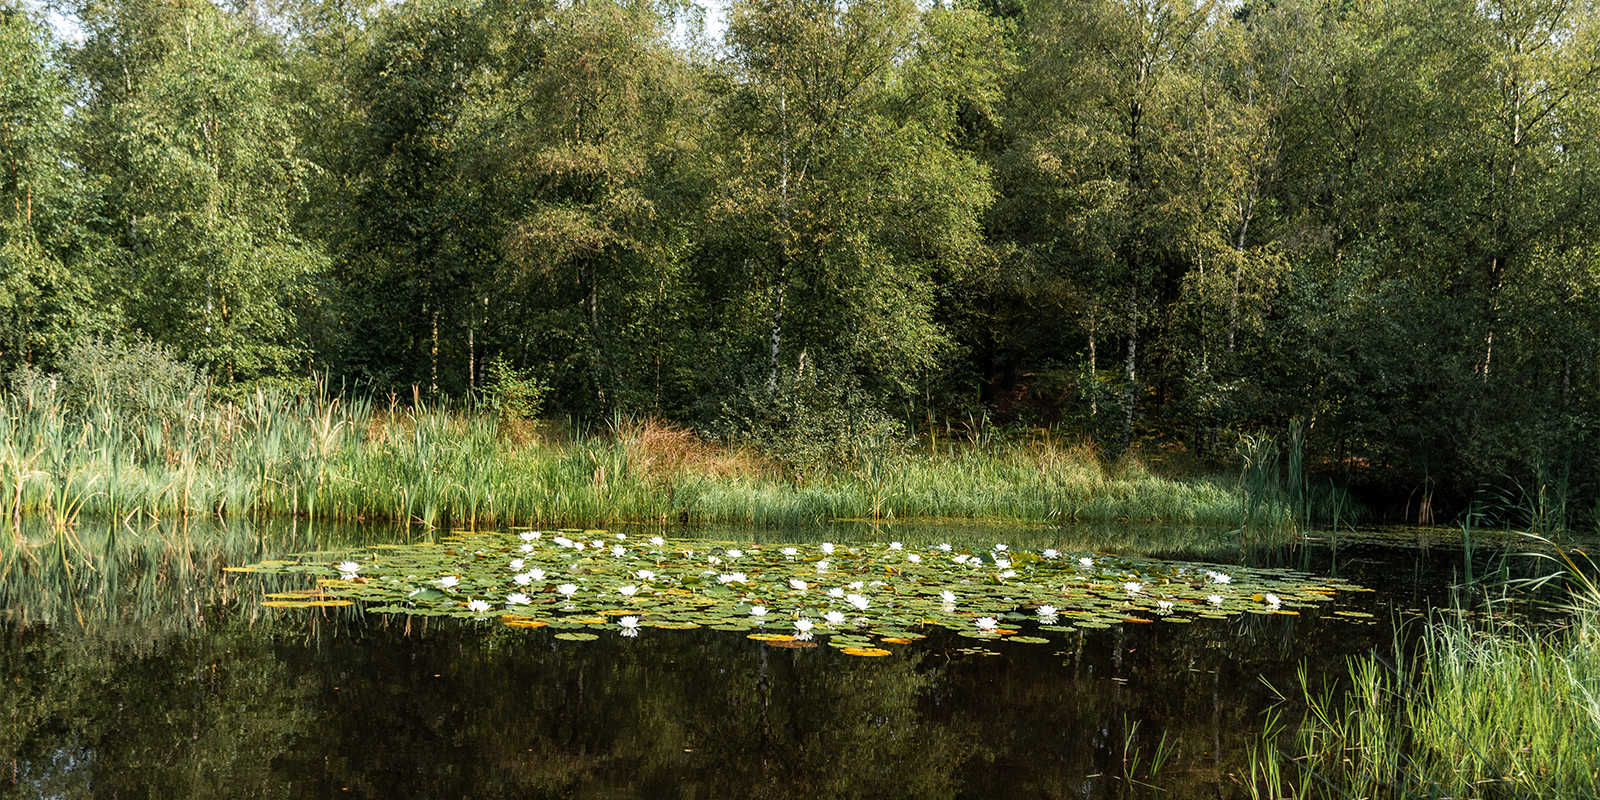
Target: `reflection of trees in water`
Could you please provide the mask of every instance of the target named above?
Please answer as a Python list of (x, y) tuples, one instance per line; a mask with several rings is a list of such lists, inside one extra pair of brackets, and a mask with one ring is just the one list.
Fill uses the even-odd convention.
[(823, 647), (794, 651), (765, 647), (732, 632), (647, 630), (635, 641), (609, 632), (587, 645), (553, 641), (550, 632), (382, 616), (366, 620), (343, 609), (267, 613), (239, 599), (260, 593), (260, 576), (223, 577), (220, 568), (309, 546), (310, 534), (233, 528), (81, 531), (64, 550), (49, 533), (29, 532), (30, 548), (0, 550), (9, 571), (0, 591), (0, 794), (302, 797), (334, 795), (446, 796), (857, 797), (1117, 796), (1130, 721), (1142, 722), (1132, 744), (1148, 756), (1164, 733), (1177, 743), (1173, 762), (1156, 781), (1172, 796), (1224, 795), (1271, 694), (1260, 678), (1289, 687), (1297, 663), (1338, 673), (1344, 657), (1388, 635), (1386, 626), (1356, 629), (1316, 617), (1242, 617), (1230, 622), (1128, 625), (1037, 646), (985, 643), (1005, 653), (999, 657), (949, 656), (973, 642), (944, 632), (885, 659), (852, 659)]

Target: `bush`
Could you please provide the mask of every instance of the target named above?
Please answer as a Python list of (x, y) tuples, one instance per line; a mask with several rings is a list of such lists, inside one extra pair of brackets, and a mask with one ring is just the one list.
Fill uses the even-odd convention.
[(531, 420), (539, 414), (549, 387), (529, 370), (516, 368), (501, 356), (490, 361), (487, 370), (488, 380), (480, 395), (479, 402), (501, 422)]
[(798, 475), (815, 475), (836, 467), (850, 467), (902, 450), (906, 442), (902, 424), (881, 410), (853, 376), (846, 374), (823, 377), (821, 368), (807, 368), (804, 363), (792, 373), (781, 375), (776, 387), (770, 392), (765, 380), (750, 380), (723, 405), (714, 431), (722, 437), (746, 443)]
[(106, 409), (118, 416), (128, 418), (173, 417), (203, 401), (207, 390), (207, 379), (202, 371), (176, 357), (169, 348), (141, 336), (125, 339), (83, 339), (72, 345), (60, 361), (58, 372), (47, 375), (32, 367), (21, 367), (10, 376), (11, 387), (18, 395), (35, 400), (51, 397), (69, 411), (82, 413), (91, 409)]

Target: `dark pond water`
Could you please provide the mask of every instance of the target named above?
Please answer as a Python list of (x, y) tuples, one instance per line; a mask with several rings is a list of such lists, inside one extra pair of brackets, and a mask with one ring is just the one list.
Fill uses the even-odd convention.
[[(518, 630), (486, 622), (362, 615), (349, 608), (277, 610), (260, 606), (261, 593), (296, 582), (221, 571), (288, 552), (425, 538), (428, 534), (383, 528), (192, 523), (185, 526), (85, 526), (64, 535), (34, 524), (0, 534), (0, 793), (20, 797), (919, 797), (1241, 797), (1246, 756), (1279, 689), (1293, 694), (1302, 666), (1313, 683), (1338, 682), (1348, 656), (1393, 649), (1395, 621), (1448, 602), (1466, 567), (1459, 543), (1425, 532), (1316, 539), (1290, 551), (1242, 551), (1223, 534), (1164, 529), (1071, 530), (1007, 528), (834, 526), (823, 531), (713, 532), (753, 540), (1005, 540), (1016, 546), (1086, 549), (1294, 568), (1371, 587), (1295, 617), (1246, 615), (1182, 625), (1131, 624), (1065, 634), (1048, 646), (978, 642), (939, 631), (884, 658), (855, 659), (827, 647), (776, 650), (734, 632), (653, 630), (635, 639), (559, 642), (546, 630)], [(1528, 559), (1501, 559), (1492, 540), (1474, 550), (1476, 576), (1504, 565), (1517, 576), (1549, 571)], [(1372, 618), (1336, 616), (1338, 610), (1368, 612)]]

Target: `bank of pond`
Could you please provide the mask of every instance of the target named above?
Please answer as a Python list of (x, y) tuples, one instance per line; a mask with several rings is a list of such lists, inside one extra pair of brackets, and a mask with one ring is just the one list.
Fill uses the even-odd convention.
[(1480, 533), (1470, 549), (1440, 530), (1323, 531), (1264, 547), (1195, 527), (841, 523), (804, 527), (487, 527), (472, 529), (204, 519), (162, 523), (85, 519), (69, 527), (30, 515), (0, 534), (0, 757), (0, 785), (19, 796), (110, 794), (181, 796), (516, 796), (1125, 797), (1594, 797), (1600, 738), (1600, 639), (1588, 543)]

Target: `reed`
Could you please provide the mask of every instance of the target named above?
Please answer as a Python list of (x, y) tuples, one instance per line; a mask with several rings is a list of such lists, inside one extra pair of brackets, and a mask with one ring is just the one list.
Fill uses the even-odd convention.
[(1584, 570), (1565, 555), (1562, 576), (1570, 585), (1566, 624), (1552, 631), (1498, 618), (1474, 625), (1460, 615), (1436, 618), (1409, 650), (1397, 644), (1393, 663), (1371, 656), (1350, 663), (1350, 688), (1338, 700), (1330, 691), (1313, 689), (1302, 672), (1299, 694), (1304, 704), (1305, 719), (1292, 730), (1273, 717), (1250, 760), (1251, 796), (1276, 798), (1417, 797), (1488, 798), (1568, 798), (1600, 796), (1600, 630), (1600, 592)]
[(942, 446), (937, 454), (909, 449), (864, 452), (849, 463), (799, 475), (745, 448), (712, 443), (684, 429), (649, 420), (618, 420), (604, 429), (529, 436), (489, 414), (455, 411), (421, 401), (377, 407), (368, 400), (340, 398), (323, 388), (304, 396), (257, 393), (229, 403), (210, 400), (198, 389), (179, 399), (139, 398), (135, 404), (110, 392), (72, 398), (39, 383), (0, 396), (0, 516), (44, 512), (63, 520), (77, 517), (291, 515), (312, 519), (390, 520), (429, 525), (676, 523), (808, 524), (841, 518), (907, 519), (968, 518), (1066, 523), (1123, 521), (1237, 527), (1241, 518), (1288, 518), (1280, 499), (1251, 497), (1227, 480), (1159, 478), (1132, 462), (1106, 466), (1090, 449), (1043, 441)]

